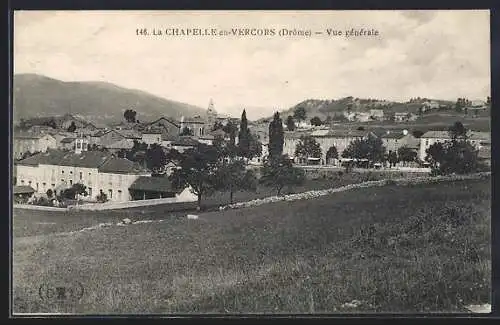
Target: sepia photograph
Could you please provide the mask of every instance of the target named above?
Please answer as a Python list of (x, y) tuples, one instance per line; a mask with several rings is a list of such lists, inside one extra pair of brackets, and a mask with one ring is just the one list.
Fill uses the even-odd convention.
[(17, 11), (13, 13), (12, 63), (11, 214), (11, 314), (15, 316), (46, 315), (328, 315), (453, 313), (469, 315), (492, 313), (491, 210), (491, 119), (490, 10), (171, 11), (48, 11)]

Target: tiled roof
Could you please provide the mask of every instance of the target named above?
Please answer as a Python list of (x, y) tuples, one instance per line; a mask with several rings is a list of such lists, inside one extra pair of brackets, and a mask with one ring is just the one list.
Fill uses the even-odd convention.
[(205, 120), (202, 117), (198, 116), (194, 116), (196, 117), (186, 118), (184, 121), (184, 123), (197, 124), (205, 124)]
[(356, 137), (362, 137), (366, 136), (369, 132), (362, 130), (330, 130), (326, 136), (327, 137), (343, 138)]
[(162, 133), (162, 141), (174, 141), (178, 139), (179, 137), (178, 135)]
[(199, 144), (200, 143), (196, 140), (189, 137), (179, 137), (178, 139), (172, 142), (172, 145), (175, 146), (195, 146)]
[(386, 133), (380, 136), (381, 138), (386, 139), (400, 139), (407, 135), (408, 135), (401, 132), (389, 132), (391, 133)]
[(44, 134), (41, 134), (37, 132), (36, 132), (17, 131), (13, 134), (13, 138), (16, 139), (37, 139), (41, 138)]
[(75, 139), (76, 141), (76, 138), (70, 137), (66, 137), (64, 138), (59, 142), (64, 143), (70, 143), (74, 141)]
[(124, 158), (112, 157), (107, 160), (98, 168), (99, 172), (108, 173), (124, 173), (131, 174), (140, 173), (144, 173), (149, 172), (144, 168), (140, 166), (141, 165)]
[(147, 134), (162, 134), (163, 132), (161, 130), (157, 129), (148, 129), (150, 130), (146, 130), (142, 131), (142, 135)]
[(19, 165), (29, 165), (36, 166), (40, 164), (50, 165), (69, 166), (88, 168), (96, 168), (103, 164), (110, 156), (110, 154), (99, 151), (85, 151), (80, 154), (68, 151), (56, 150), (49, 150), (46, 152), (37, 154), (29, 157), (18, 162)]
[[(428, 138), (447, 139), (451, 139), (450, 135), (448, 131), (428, 131), (421, 136), (421, 138)], [(469, 140), (478, 140), (491, 141), (491, 134), (488, 132), (469, 131), (468, 133), (469, 137)]]
[(135, 130), (130, 129), (126, 130), (117, 130), (118, 133), (122, 135), (126, 138), (133, 139), (140, 139), (142, 138), (142, 134)]
[(106, 147), (110, 149), (129, 149), (133, 148), (134, 142), (129, 139), (122, 139)]
[(177, 192), (174, 190), (170, 181), (167, 177), (155, 177), (141, 176), (133, 183), (131, 185), (128, 189), (145, 191), (162, 192)]
[(33, 193), (36, 191), (30, 186), (23, 185), (19, 186), (14, 186), (13, 190), (13, 194), (26, 194)]
[(178, 122), (164, 117), (162, 117), (152, 122), (146, 124), (146, 125), (150, 125), (163, 121), (167, 121), (165, 122), (175, 125), (173, 126), (179, 127), (179, 126)]
[(102, 130), (102, 129), (97, 131), (91, 136), (96, 137), (100, 137), (112, 131), (113, 130)]

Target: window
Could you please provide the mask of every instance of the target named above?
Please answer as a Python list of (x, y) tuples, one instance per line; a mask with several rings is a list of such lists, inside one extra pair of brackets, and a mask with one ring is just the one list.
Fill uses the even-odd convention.
[(83, 173), (81, 172), (80, 171), (79, 176), (79, 177), (81, 181), (83, 177)]
[(61, 173), (64, 174), (64, 170), (61, 170)]
[(70, 183), (71, 186), (73, 183), (73, 181), (72, 180), (69, 181)]
[(24, 184), (24, 180), (21, 180), (21, 184)]
[(110, 200), (111, 198), (112, 200), (112, 193), (113, 193), (112, 189), (110, 189), (108, 190), (109, 196), (108, 194)]
[(429, 140), (425, 140), (425, 145), (427, 146), (429, 144)]
[(60, 181), (64, 183), (66, 181), (64, 179), (60, 179), (62, 180)]
[(73, 174), (73, 172), (71, 171), (68, 173)]
[(42, 184), (45, 188), (46, 184), (44, 181)]
[(88, 187), (88, 192), (89, 196), (92, 196), (92, 188), (90, 187)]
[(55, 187), (55, 186), (54, 182), (52, 185), (51, 183), (51, 187)]
[(29, 183), (30, 186), (32, 183), (32, 181), (27, 182)]
[(91, 173), (89, 171), (89, 176), (91, 176)]

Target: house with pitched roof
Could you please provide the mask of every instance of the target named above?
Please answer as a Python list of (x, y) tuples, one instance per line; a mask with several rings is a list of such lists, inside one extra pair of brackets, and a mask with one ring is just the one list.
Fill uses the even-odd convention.
[(368, 131), (354, 130), (344, 130), (318, 129), (320, 130), (308, 131), (301, 131), (285, 132), (283, 152), (289, 156), (289, 157), (294, 159), (296, 147), (302, 136), (309, 135), (313, 137), (320, 145), (322, 153), (322, 158), (319, 160), (321, 165), (326, 164), (326, 154), (331, 146), (335, 146), (340, 157), (342, 153), (348, 146), (351, 142), (357, 139), (364, 139), (368, 137), (377, 137), (374, 133)]
[(133, 162), (123, 158), (119, 158), (109, 153), (98, 151), (86, 151), (85, 146), (77, 145), (75, 151), (66, 151), (53, 149), (40, 153), (19, 161), (16, 165), (16, 186), (30, 186), (39, 194), (44, 194), (49, 189), (59, 192), (77, 183), (86, 185), (89, 199), (95, 199), (101, 192), (105, 193), (109, 201), (127, 201), (132, 199), (129, 190), (130, 185), (140, 176), (150, 176), (150, 172)]
[(57, 140), (52, 135), (45, 133), (39, 133), (19, 132), (16, 134), (14, 134), (13, 141), (13, 155), (14, 159), (19, 159), (27, 152), (33, 153), (38, 152), (46, 152), (48, 149), (57, 147)]
[[(426, 155), (426, 151), (429, 147), (435, 143), (439, 142), (443, 143), (452, 139), (448, 131), (428, 131), (421, 136), (420, 141), (420, 145), (418, 158), (424, 162)], [(491, 152), (491, 135), (489, 132), (469, 131), (468, 136), (468, 141), (477, 148), (482, 155), (488, 156), (487, 152)]]
[(162, 117), (150, 123), (146, 123), (143, 128), (142, 131), (154, 129), (159, 130), (157, 129), (162, 130), (162, 134), (173, 135), (178, 135), (180, 132), (180, 126), (178, 122), (168, 118)]
[(389, 130), (384, 134), (380, 136), (384, 146), (385, 146), (388, 153), (392, 151), (393, 152), (397, 152), (399, 148), (403, 147), (407, 147), (417, 152), (420, 144), (419, 139), (415, 138), (411, 133), (409, 133), (407, 129), (399, 131), (393, 131)]

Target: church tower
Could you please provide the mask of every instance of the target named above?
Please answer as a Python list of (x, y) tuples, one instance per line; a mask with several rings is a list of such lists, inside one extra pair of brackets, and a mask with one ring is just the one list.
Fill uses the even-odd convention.
[(211, 98), (207, 109), (207, 122), (210, 126), (214, 124), (216, 120), (217, 114), (217, 113), (214, 108), (213, 100)]

